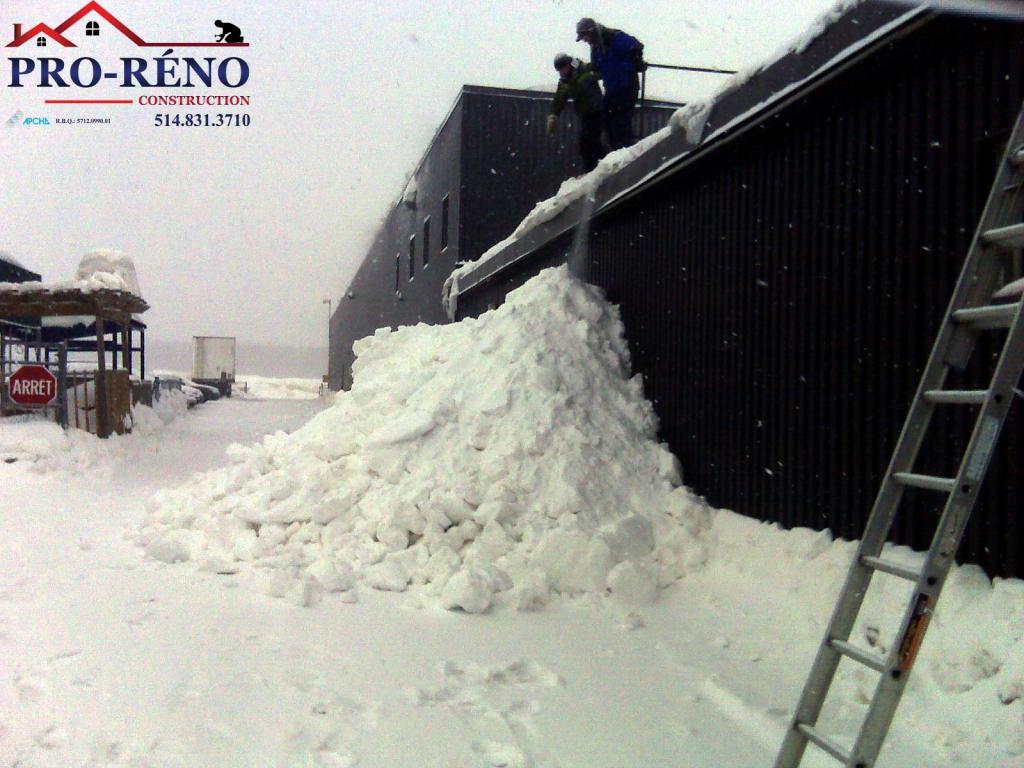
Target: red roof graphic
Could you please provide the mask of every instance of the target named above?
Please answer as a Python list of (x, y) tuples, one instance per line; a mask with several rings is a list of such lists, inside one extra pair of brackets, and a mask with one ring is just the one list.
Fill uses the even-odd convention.
[(5, 47), (18, 47), (42, 34), (46, 35), (67, 48), (77, 46), (61, 34), (90, 13), (96, 13), (138, 46), (151, 47), (248, 47), (249, 43), (197, 42), (147, 42), (97, 2), (92, 0), (55, 28), (41, 23), (17, 37)]
[[(40, 23), (18, 38), (18, 45), (28, 40), (33, 39), (43, 34), (66, 47), (75, 47), (73, 43), (65, 38), (57, 31), (51, 28), (44, 23)], [(14, 47), (13, 43), (7, 47)]]

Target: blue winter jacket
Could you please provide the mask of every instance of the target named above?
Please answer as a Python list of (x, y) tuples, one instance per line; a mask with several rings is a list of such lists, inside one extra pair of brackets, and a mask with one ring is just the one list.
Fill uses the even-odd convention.
[(606, 108), (622, 108), (634, 105), (639, 92), (638, 65), (642, 58), (643, 46), (637, 39), (620, 30), (599, 26), (594, 44), (591, 49), (591, 63), (604, 83)]

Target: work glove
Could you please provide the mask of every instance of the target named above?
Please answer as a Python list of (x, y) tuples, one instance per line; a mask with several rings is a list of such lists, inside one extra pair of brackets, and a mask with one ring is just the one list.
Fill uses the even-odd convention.
[(557, 127), (558, 119), (556, 115), (549, 115), (547, 119), (547, 129), (548, 133), (552, 135), (556, 133)]

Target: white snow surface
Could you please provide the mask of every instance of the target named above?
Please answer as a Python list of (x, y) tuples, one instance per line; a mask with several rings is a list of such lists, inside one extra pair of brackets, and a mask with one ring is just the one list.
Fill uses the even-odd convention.
[(271, 377), (256, 375), (247, 375), (239, 374), (236, 378), (236, 383), (232, 393), (232, 397), (264, 399), (308, 399), (320, 396), (321, 380), (313, 378), (305, 378)]
[[(682, 575), (700, 553), (695, 541), (708, 525), (708, 511), (681, 484), (675, 458), (656, 439), (656, 420), (637, 377), (630, 377), (628, 352), (617, 311), (562, 267), (547, 270), (513, 293), (502, 307), (480, 318), (450, 325), (383, 330), (356, 343), (353, 388), (294, 435), (268, 438), (261, 446), (233, 451), (233, 466), (156, 497), (141, 539), (155, 558), (191, 561), (197, 566), (242, 572), (260, 587), (297, 597), (316, 570), (340, 567), (374, 589), (402, 592), (412, 585), (447, 606), (477, 613), (488, 608), (494, 596), (529, 607), (548, 600), (548, 591), (602, 593), (622, 582), (622, 598), (648, 594)], [(627, 559), (637, 564), (623, 579), (609, 581), (609, 573)]]
[[(607, 575), (613, 591), (558, 594), (539, 574), (512, 590), (493, 592), (497, 573), (485, 567), (458, 569), (437, 599), (462, 609), (445, 611), (422, 587), (398, 593), (371, 588), (344, 561), (319, 558), (296, 589), (288, 569), (263, 560), (264, 594), (250, 590), (241, 563), (208, 561), (200, 571), (164, 562), (192, 556), (191, 527), (166, 541), (158, 561), (136, 544), (153, 491), (202, 490), (206, 478), (228, 478), (240, 465), (218, 470), (226, 456), (264, 456), (266, 465), (293, 466), (320, 427), (307, 419), (327, 404), (325, 400), (231, 400), (192, 409), (174, 421), (104, 441), (36, 420), (0, 419), (0, 446), (11, 446), (0, 467), (0, 765), (30, 768), (380, 766), (391, 768), (618, 768), (637, 766), (732, 768), (771, 765), (855, 547), (806, 528), (786, 532), (724, 510), (705, 509), (674, 521), (688, 544), (672, 550), (689, 560), (680, 580), (652, 588), (644, 553), (665, 534), (632, 514), (615, 541), (625, 559)], [(1024, 581), (987, 579), (976, 567), (955, 567), (950, 575), (877, 768), (1021, 768), (1024, 764)], [(467, 348), (422, 350), (421, 369), (387, 352), (410, 340), (401, 332), (367, 342), (364, 369), (384, 391), (362, 390), (367, 406), (420, 408), (428, 397), (416, 393), (444, 364), (424, 357), (480, 356), (490, 361), (492, 379), (541, 373), (545, 366), (516, 367), (505, 324), (482, 318)], [(883, 654), (892, 644), (910, 586), (879, 574), (851, 640), (872, 654)], [(849, 744), (876, 683), (874, 673), (844, 664), (820, 722), (836, 739)], [(562, 444), (563, 453), (599, 455), (610, 422), (637, 425), (636, 415), (593, 414), (590, 431)], [(448, 427), (411, 418), (381, 437), (381, 450), (409, 457), (408, 446)], [(330, 410), (337, 432), (316, 450), (365, 439), (363, 415), (346, 425)], [(582, 478), (568, 478), (597, 510), (600, 465)], [(549, 400), (572, 390), (532, 381), (512, 393)], [(446, 480), (446, 455), (462, 449), (438, 443), (410, 464), (432, 461)], [(556, 415), (537, 425), (537, 451), (556, 437), (568, 417)], [(641, 428), (622, 454), (639, 458), (657, 448)], [(624, 376), (598, 408), (633, 404)], [(601, 371), (618, 352), (612, 340), (586, 369)], [(921, 555), (891, 547), (884, 557), (910, 565)], [(463, 400), (500, 415), (500, 396)], [(403, 581), (398, 564), (375, 575), (381, 585)], [(806, 768), (834, 768), (835, 762), (809, 750)], [(348, 464), (341, 479), (325, 474), (325, 494), (347, 485)], [(491, 435), (481, 453), (513, 443)], [(312, 478), (296, 474), (298, 496)], [(568, 455), (549, 459), (578, 467)]]

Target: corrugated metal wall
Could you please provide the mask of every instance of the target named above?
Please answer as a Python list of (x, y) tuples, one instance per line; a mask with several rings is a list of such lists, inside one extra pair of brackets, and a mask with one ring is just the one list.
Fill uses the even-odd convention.
[[(591, 237), (591, 279), (621, 306), (634, 360), (661, 420), (661, 433), (683, 462), (686, 482), (715, 505), (788, 526), (828, 527), (845, 538), (859, 538), (941, 319), (991, 181), (1001, 145), (1023, 98), (1024, 32), (1020, 26), (979, 24), (961, 17), (937, 20), (859, 65), (746, 135), (596, 220)], [(1024, 406), (1012, 415), (960, 554), (995, 575), (1024, 576)], [(964, 409), (937, 422), (917, 469), (951, 475), (969, 433)], [(920, 549), (927, 544), (937, 518), (938, 494), (909, 491), (894, 536)], [(459, 300), (469, 313), (521, 281), (540, 264), (558, 261), (566, 243), (549, 244), (521, 273)], [(983, 343), (974, 358), (990, 357), (995, 345)]]
[[(465, 259), (474, 260), (495, 243), (509, 236), (536, 204), (554, 195), (563, 181), (583, 172), (578, 150), (577, 118), (570, 104), (561, 115), (558, 132), (554, 136), (547, 134), (546, 123), (553, 94), (514, 95), (506, 91), (468, 91), (464, 94), (462, 159), (463, 201), (463, 239), (461, 251)], [(639, 136), (646, 136), (666, 125), (675, 108), (648, 106), (637, 111), (636, 124)]]
[(0, 282), (16, 282), (37, 281), (41, 279), (40, 275), (20, 266), (14, 264), (0, 258)]

